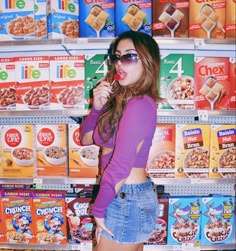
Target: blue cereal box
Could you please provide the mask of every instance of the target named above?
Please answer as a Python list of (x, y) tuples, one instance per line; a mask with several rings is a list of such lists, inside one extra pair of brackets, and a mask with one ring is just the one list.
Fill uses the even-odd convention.
[(217, 195), (219, 196), (203, 197), (202, 200), (202, 209), (201, 232), (201, 245), (229, 244), (233, 243), (233, 234), (235, 231), (235, 197), (231, 196), (223, 196)]
[(35, 0), (34, 14), (35, 28), (35, 39), (46, 39), (47, 37), (47, 0)]
[(114, 0), (104, 0), (96, 1), (80, 0), (79, 5), (79, 19), (80, 33), (80, 37), (114, 37), (115, 35), (115, 5)]
[(131, 30), (143, 32), (152, 35), (152, 1), (150, 0), (135, 0), (131, 1), (117, 0), (116, 3), (115, 11), (116, 17), (116, 35), (120, 35), (123, 32)]
[(188, 196), (184, 197), (173, 197), (169, 198), (168, 219), (168, 230), (167, 245), (182, 245), (182, 243), (189, 242), (200, 241), (200, 224), (201, 208), (200, 197), (195, 197)]

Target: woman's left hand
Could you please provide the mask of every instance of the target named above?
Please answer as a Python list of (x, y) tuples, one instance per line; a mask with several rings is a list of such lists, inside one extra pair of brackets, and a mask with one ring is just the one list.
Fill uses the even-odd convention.
[(106, 228), (104, 218), (96, 218), (95, 216), (96, 226), (96, 236), (97, 244), (98, 244), (100, 240), (101, 234), (102, 231), (106, 231), (107, 233), (113, 237), (114, 236), (112, 232), (108, 229)]

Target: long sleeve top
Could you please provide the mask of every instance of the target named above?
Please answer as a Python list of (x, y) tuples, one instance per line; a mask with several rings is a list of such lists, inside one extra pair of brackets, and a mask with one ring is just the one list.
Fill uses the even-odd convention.
[[(92, 212), (95, 217), (104, 218), (106, 209), (116, 195), (115, 187), (118, 182), (128, 177), (133, 167), (140, 168), (145, 168), (148, 156), (156, 126), (156, 122), (157, 110), (155, 102), (151, 97), (145, 95), (141, 97), (134, 97), (129, 100), (126, 105), (120, 121), (115, 133), (107, 142), (103, 142), (98, 133), (97, 125), (98, 119), (102, 112), (103, 111), (98, 111), (92, 108), (90, 113), (81, 125), (81, 138), (86, 133), (93, 130), (93, 134), (94, 142), (101, 147), (108, 147), (113, 149), (113, 152), (101, 156), (100, 168), (104, 170), (100, 185), (99, 191), (93, 206)], [(142, 141), (142, 146), (138, 152), (138, 146)]]

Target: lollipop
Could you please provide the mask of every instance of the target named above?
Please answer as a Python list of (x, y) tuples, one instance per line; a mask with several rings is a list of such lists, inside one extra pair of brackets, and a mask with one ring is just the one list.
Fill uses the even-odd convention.
[(115, 81), (120, 80), (120, 75), (118, 74), (116, 74), (115, 73), (114, 78), (113, 82), (110, 84), (112, 87)]

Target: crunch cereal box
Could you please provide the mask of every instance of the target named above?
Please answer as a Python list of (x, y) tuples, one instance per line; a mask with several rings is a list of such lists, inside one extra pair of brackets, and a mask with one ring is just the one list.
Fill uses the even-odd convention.
[(3, 214), (2, 199), (2, 192), (0, 189), (0, 243), (2, 242), (6, 242), (5, 235), (5, 227), (4, 222), (5, 222), (3, 218)]

